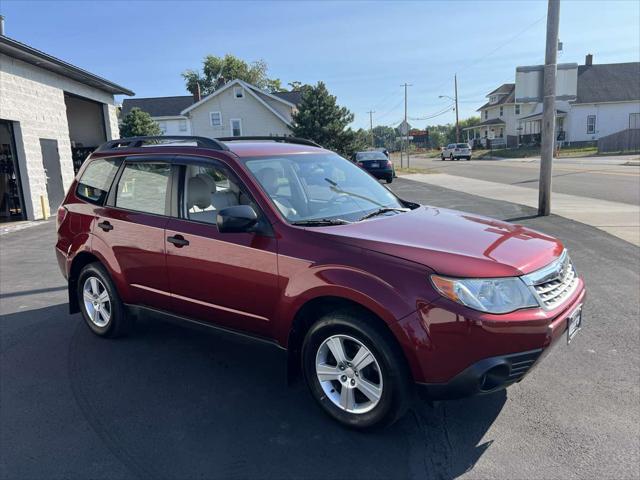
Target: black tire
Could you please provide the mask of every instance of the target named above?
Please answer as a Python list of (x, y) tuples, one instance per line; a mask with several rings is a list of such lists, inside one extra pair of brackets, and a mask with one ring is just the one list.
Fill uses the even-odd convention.
[[(373, 326), (367, 314), (356, 310), (342, 310), (325, 315), (312, 326), (305, 336), (302, 352), (302, 369), (306, 383), (313, 397), (327, 414), (345, 426), (357, 429), (365, 429), (390, 425), (403, 416), (410, 404), (411, 396), (411, 383), (406, 362), (400, 349), (388, 332), (383, 332)], [(354, 339), (361, 343), (372, 353), (380, 368), (379, 374), (382, 382), (382, 392), (377, 404), (370, 410), (363, 413), (352, 413), (338, 407), (325, 393), (316, 374), (316, 356), (325, 340), (335, 335), (345, 335)]]
[(441, 161), (445, 161), (445, 159), (444, 155), (441, 155)]
[(470, 155), (469, 157), (466, 157), (467, 162), (468, 161), (472, 160), (471, 159)]
[(390, 175), (390, 176), (386, 178), (386, 182), (387, 184), (391, 184), (393, 180), (393, 175)]
[(454, 158), (452, 154), (450, 154), (449, 160), (452, 161), (454, 160)]
[[(130, 330), (132, 323), (132, 319), (128, 316), (117, 291), (108, 273), (102, 264), (96, 262), (87, 265), (82, 269), (78, 278), (77, 287), (78, 302), (83, 318), (93, 333), (101, 337), (114, 338), (126, 335)], [(84, 295), (84, 290), (85, 282), (92, 277), (96, 278), (101, 282), (109, 297), (109, 319), (104, 326), (100, 326), (92, 320), (85, 304)]]

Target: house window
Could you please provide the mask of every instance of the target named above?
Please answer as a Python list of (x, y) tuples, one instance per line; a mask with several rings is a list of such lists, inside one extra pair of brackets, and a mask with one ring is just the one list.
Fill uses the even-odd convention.
[(596, 115), (588, 115), (587, 118), (587, 134), (595, 134), (596, 132)]
[(182, 132), (186, 132), (187, 130), (187, 124), (186, 120), (179, 120), (179, 131)]
[(485, 110), (484, 113), (484, 118), (485, 120), (488, 119), (488, 110)]
[(632, 129), (640, 129), (640, 113), (630, 113), (629, 116), (629, 128)]
[(499, 111), (499, 115), (502, 116), (503, 116), (504, 111), (504, 107), (501, 106)]
[(231, 130), (232, 136), (236, 137), (238, 136), (242, 136), (242, 123), (241, 119), (232, 119), (230, 120)]
[(217, 111), (215, 112), (210, 112), (210, 118), (211, 126), (213, 127), (217, 127), (222, 125), (222, 119), (221, 112)]
[(237, 86), (235, 87), (234, 88), (234, 97), (240, 99), (240, 98), (244, 98), (244, 92), (242, 87), (241, 86)]
[(163, 135), (166, 134), (167, 128), (166, 122), (164, 121), (158, 121), (157, 123)]
[(518, 115), (520, 114), (520, 106), (521, 105), (517, 104), (515, 106), (515, 114)]
[(502, 138), (503, 138), (504, 134), (503, 136), (503, 128), (500, 128), (500, 130), (499, 137)]

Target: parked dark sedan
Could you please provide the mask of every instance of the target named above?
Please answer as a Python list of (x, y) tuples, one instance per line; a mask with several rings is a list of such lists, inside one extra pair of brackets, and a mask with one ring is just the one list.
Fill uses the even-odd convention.
[(353, 154), (352, 161), (378, 179), (384, 179), (387, 183), (391, 183), (393, 181), (394, 173), (393, 164), (383, 151), (364, 151)]

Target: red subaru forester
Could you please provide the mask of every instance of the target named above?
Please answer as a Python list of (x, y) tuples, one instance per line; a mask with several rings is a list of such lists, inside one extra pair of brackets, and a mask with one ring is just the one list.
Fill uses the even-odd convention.
[(293, 138), (243, 137), (214, 140), (200, 137), (139, 137), (106, 142), (86, 160), (58, 212), (57, 258), (68, 285), (71, 313), (80, 311), (90, 329), (99, 336), (114, 337), (126, 333), (136, 315), (147, 313), (254, 336), (287, 351), (291, 375), (300, 369), (315, 400), (330, 416), (349, 426), (362, 428), (391, 423), (405, 413), (415, 386), (432, 399), (453, 398), (495, 391), (520, 380), (563, 335), (569, 341), (580, 328), (585, 289), (560, 241), (517, 225), (452, 210), (420, 205), (401, 199), (353, 163), (309, 141)]

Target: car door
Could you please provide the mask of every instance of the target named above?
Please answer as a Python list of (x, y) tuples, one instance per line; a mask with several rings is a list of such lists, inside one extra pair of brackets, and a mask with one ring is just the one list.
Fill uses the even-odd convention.
[(96, 209), (96, 217), (93, 228), (92, 249), (102, 255), (111, 266), (111, 270), (124, 302), (152, 307), (157, 309), (168, 310), (171, 305), (165, 254), (165, 229), (168, 219), (172, 189), (173, 168), (169, 158), (161, 156), (125, 158), (104, 206)]
[[(167, 266), (173, 301), (173, 309), (178, 314), (230, 328), (264, 336), (270, 336), (271, 323), (279, 298), (277, 274), (277, 257), (276, 240), (270, 233), (219, 233), (216, 223), (217, 212), (226, 207), (242, 204), (251, 204), (261, 216), (260, 211), (246, 188), (228, 166), (221, 162), (210, 160), (205, 161), (185, 158), (175, 160), (182, 163), (179, 184), (179, 213), (177, 218), (171, 218), (166, 227)], [(271, 228), (262, 216), (264, 224)]]

